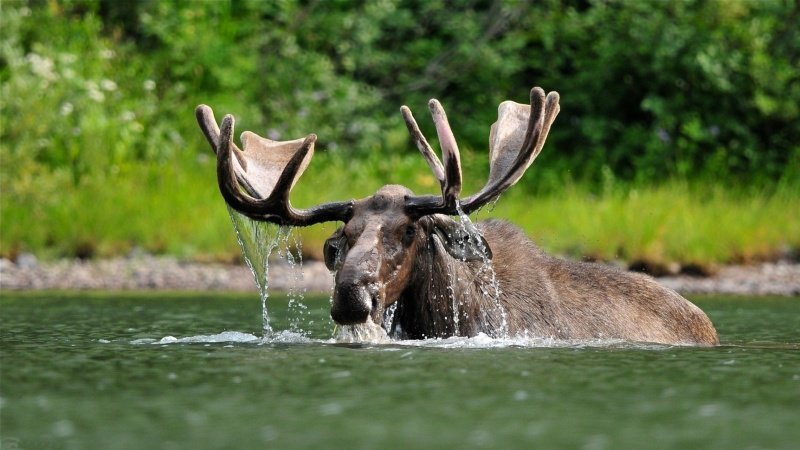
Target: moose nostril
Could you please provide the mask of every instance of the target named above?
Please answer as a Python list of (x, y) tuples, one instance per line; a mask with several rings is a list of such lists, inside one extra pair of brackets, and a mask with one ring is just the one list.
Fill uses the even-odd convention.
[(348, 325), (361, 323), (365, 323), (371, 311), (371, 305), (374, 309), (375, 301), (370, 302), (368, 294), (364, 288), (357, 286), (338, 286), (331, 311), (331, 317), (337, 323), (343, 325)]

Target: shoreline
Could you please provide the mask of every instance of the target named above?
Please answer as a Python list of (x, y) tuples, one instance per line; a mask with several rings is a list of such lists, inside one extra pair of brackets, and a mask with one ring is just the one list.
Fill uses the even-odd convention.
[[(184, 262), (172, 257), (146, 255), (133, 257), (95, 260), (60, 260), (52, 262), (40, 262), (30, 255), (15, 262), (0, 258), (0, 291), (34, 291), (53, 290), (72, 291), (95, 290), (118, 291), (219, 291), (258, 292), (250, 271), (245, 265)], [(700, 277), (685, 275), (657, 277), (658, 282), (685, 295), (699, 294), (800, 296), (800, 262), (782, 262), (725, 266), (712, 276)], [(283, 260), (270, 261), (270, 292), (299, 292), (331, 294), (333, 286), (333, 277), (321, 261), (305, 261), (301, 268), (294, 268)]]

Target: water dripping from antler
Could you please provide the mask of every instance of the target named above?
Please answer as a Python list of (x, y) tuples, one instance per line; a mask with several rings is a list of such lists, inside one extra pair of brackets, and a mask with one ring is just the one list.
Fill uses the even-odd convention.
[[(500, 302), (501, 293), (499, 283), (495, 271), (479, 230), (461, 208), (457, 201), (456, 206), (461, 226), (461, 230), (465, 235), (464, 244), (470, 246), (480, 254), (483, 264), (476, 274), (476, 281), (483, 296), (490, 299), (493, 304), (493, 308), (487, 308), (483, 310), (484, 318), (490, 335), (494, 337), (508, 337), (509, 331), (506, 310)], [(453, 315), (458, 315), (456, 310)], [(454, 309), (458, 306), (454, 303)]]
[(281, 236), (281, 228), (277, 225), (266, 222), (255, 221), (235, 211), (229, 205), (228, 210), (238, 242), (242, 250), (243, 257), (253, 276), (260, 295), (262, 307), (262, 333), (265, 338), (272, 334), (272, 328), (270, 324), (268, 307), (269, 289), (269, 258), (272, 252), (278, 247)]
[(268, 305), (269, 293), (270, 257), (274, 253), (279, 260), (284, 260), (289, 267), (289, 273), (287, 277), (288, 315), (289, 331), (302, 335), (307, 335), (306, 324), (310, 327), (313, 323), (310, 310), (304, 302), (306, 290), (303, 280), (302, 244), (292, 227), (282, 227), (266, 222), (255, 221), (229, 208), (229, 212), (238, 241), (243, 253), (243, 258), (250, 269), (259, 292), (262, 306), (262, 329), (264, 338), (275, 336), (271, 323)]

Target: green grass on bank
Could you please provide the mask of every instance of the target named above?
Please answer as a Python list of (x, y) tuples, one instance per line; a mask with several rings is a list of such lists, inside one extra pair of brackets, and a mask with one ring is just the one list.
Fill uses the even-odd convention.
[[(797, 183), (780, 183), (768, 193), (744, 189), (730, 190), (711, 183), (689, 183), (674, 181), (655, 186), (630, 188), (610, 183), (598, 192), (581, 184), (569, 184), (545, 194), (535, 194), (522, 184), (514, 187), (493, 207), (478, 212), (474, 218), (502, 217), (520, 225), (544, 249), (558, 254), (607, 260), (644, 261), (655, 264), (681, 263), (708, 266), (725, 263), (771, 259), (800, 248), (800, 190)], [(23, 252), (31, 252), (42, 258), (82, 256), (105, 257), (124, 255), (134, 248), (196, 260), (230, 261), (239, 259), (239, 251), (224, 204), (217, 190), (212, 158), (202, 158), (179, 164), (149, 165), (137, 164), (120, 167), (112, 175), (85, 177), (76, 185), (72, 179), (54, 172), (23, 171), (30, 174), (27, 178), (4, 176), (0, 206), (0, 253), (7, 258)], [(384, 183), (405, 183), (417, 192), (435, 192), (434, 180), (419, 157), (411, 154), (377, 159), (371, 162), (348, 163), (324, 154), (318, 155), (291, 195), (295, 204), (302, 207), (325, 201), (368, 196)], [(305, 256), (319, 257), (324, 239), (335, 229), (336, 224), (324, 224), (301, 230)], [(469, 163), (465, 166), (466, 192), (473, 192), (483, 180), (475, 180)], [(535, 165), (525, 177), (535, 176)]]
[(723, 263), (760, 261), (776, 259), (800, 248), (800, 200), (787, 189), (768, 195), (753, 193), (734, 193), (717, 186), (690, 187), (678, 181), (659, 187), (611, 191), (597, 196), (580, 187), (572, 186), (557, 194), (536, 198), (513, 194), (496, 208), (494, 215), (506, 217), (523, 227), (541, 246), (552, 252), (593, 259), (635, 261), (659, 265), (675, 263), (705, 266)]

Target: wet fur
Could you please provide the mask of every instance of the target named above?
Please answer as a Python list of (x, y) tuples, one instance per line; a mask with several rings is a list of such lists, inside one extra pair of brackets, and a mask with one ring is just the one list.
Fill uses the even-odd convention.
[[(503, 308), (508, 334), (563, 339), (614, 339), (671, 344), (714, 345), (718, 343), (717, 334), (711, 322), (701, 310), (675, 292), (662, 286), (648, 276), (626, 272), (602, 264), (575, 262), (549, 256), (534, 245), (520, 229), (504, 221), (490, 220), (476, 224), (493, 251), (492, 263), (500, 289), (499, 301)], [(498, 334), (503, 318), (492, 297), (481, 293), (481, 288), (490, 285), (486, 272), (479, 274), (483, 262), (460, 262), (445, 252), (430, 234), (426, 232), (427, 250), (418, 251), (412, 278), (400, 296), (391, 329), (396, 335), (409, 338), (445, 337), (455, 335)], [(449, 286), (455, 286), (452, 295)]]

